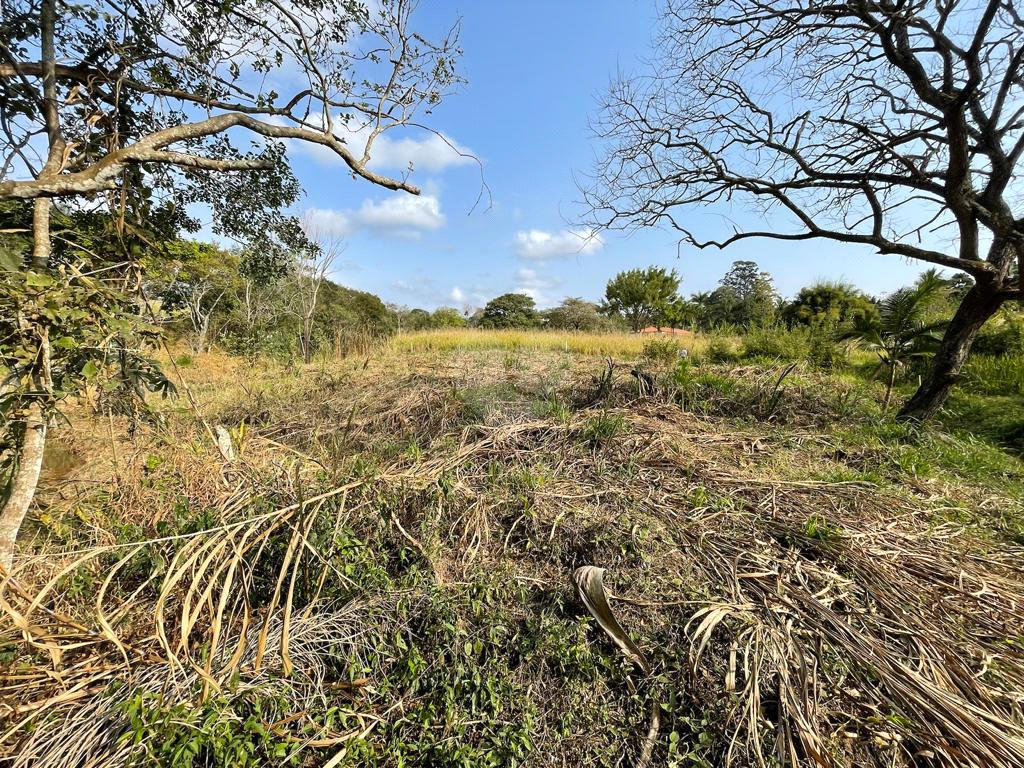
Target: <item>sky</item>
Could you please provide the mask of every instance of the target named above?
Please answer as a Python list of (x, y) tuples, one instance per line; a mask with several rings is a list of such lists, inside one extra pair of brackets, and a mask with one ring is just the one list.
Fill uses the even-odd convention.
[[(321, 232), (344, 238), (344, 252), (333, 262), (334, 281), (379, 295), (386, 302), (429, 309), (444, 305), (470, 310), (509, 290), (531, 294), (540, 307), (554, 306), (567, 295), (599, 300), (609, 279), (622, 270), (656, 265), (674, 269), (682, 276), (682, 294), (713, 289), (734, 260), (754, 260), (774, 277), (776, 287), (784, 297), (819, 279), (846, 280), (875, 295), (911, 282), (926, 266), (858, 247), (821, 240), (792, 243), (749, 239), (722, 251), (681, 246), (672, 231), (656, 228), (633, 233), (607, 232), (586, 239), (580, 189), (602, 148), (589, 127), (613, 78), (642, 70), (656, 29), (657, 0), (422, 0), (412, 26), (434, 36), (461, 20), (462, 72), (468, 82), (426, 119), (453, 144), (478, 158), (479, 164), (455, 154), (440, 137), (421, 131), (389, 132), (374, 144), (372, 169), (399, 175), (413, 162), (411, 181), (423, 189), (421, 197), (381, 189), (349, 175), (339, 159), (318, 148), (292, 147), (288, 150), (296, 174), (306, 190), (297, 212), (306, 214)], [(724, 204), (687, 213), (714, 233), (734, 222), (763, 229), (764, 219), (743, 207)]]

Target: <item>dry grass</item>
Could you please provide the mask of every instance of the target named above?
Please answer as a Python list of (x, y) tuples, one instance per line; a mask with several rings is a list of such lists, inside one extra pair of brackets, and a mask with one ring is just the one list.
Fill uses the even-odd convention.
[[(616, 333), (580, 333), (552, 331), (461, 329), (426, 331), (402, 334), (393, 338), (390, 343), (391, 349), (400, 352), (437, 352), (495, 350), (514, 352), (562, 352), (588, 356), (635, 358), (642, 354), (644, 346), (652, 337), (638, 334)], [(700, 336), (679, 340), (680, 347), (695, 352), (704, 346)]]
[[(353, 738), (371, 751), (391, 749), (425, 694), (403, 689), (367, 646), (388, 641), (404, 620), (399, 604), (410, 591), (423, 603), (495, 580), (520, 588), (523, 597), (501, 607), (504, 622), (545, 649), (555, 637), (529, 623), (551, 603), (579, 605), (570, 575), (583, 565), (605, 568), (609, 602), (631, 641), (615, 641), (644, 663), (639, 676), (609, 664), (585, 679), (589, 698), (579, 701), (583, 658), (614, 657), (580, 607), (552, 627), (581, 627), (592, 649), (563, 657), (512, 648), (524, 660), (512, 670), (522, 697), (535, 706), (530, 765), (613, 765), (625, 754), (658, 765), (680, 760), (680, 739), (693, 765), (1024, 766), (1024, 562), (1018, 545), (944, 516), (952, 498), (966, 499), (979, 519), (1024, 515), (1019, 495), (1000, 493), (969, 477), (948, 476), (943, 484), (823, 480), (853, 453), (830, 431), (829, 388), (776, 387), (778, 372), (739, 371), (735, 379), (772, 405), (753, 421), (680, 410), (663, 386), (641, 390), (628, 368), (538, 353), (499, 334), (487, 342), (520, 354), (516, 364), (472, 347), (442, 355), (407, 352), (296, 372), (243, 366), (226, 359), (199, 360), (184, 371), (207, 419), (233, 428), (239, 459), (225, 464), (205, 438), (197, 417), (178, 402), (164, 428), (118, 443), (42, 491), (39, 508), (51, 521), (88, 520), (70, 537), (39, 525), (2, 594), (3, 640), (19, 650), (0, 691), (8, 715), (4, 743), (24, 766), (128, 763), (134, 756), (113, 736), (124, 726), (107, 690), (114, 677), (144, 691), (165, 680), (175, 700), (212, 696), (235, 685), (276, 685), (294, 712), (309, 713), (328, 685), (327, 656), (341, 654), (371, 668), (372, 691), (346, 706), (379, 729), (340, 731), (311, 719), (297, 740), (310, 742), (308, 761), (325, 763)], [(345, 527), (391, 556), (386, 586), (362, 577), (338, 536)], [(207, 526), (158, 536), (155, 527), (183, 497), (197, 510), (214, 510)], [(109, 443), (105, 426), (84, 419), (67, 445)], [(488, 724), (474, 716), (459, 744), (481, 739)], [(77, 573), (93, 578), (85, 598), (66, 588)], [(471, 334), (402, 336), (393, 344), (437, 338), (477, 338)], [(432, 640), (407, 629), (404, 642), (426, 648)], [(161, 565), (138, 572), (142, 554)], [(99, 519), (96, 480), (106, 485)], [(744, 399), (737, 411), (766, 406)], [(472, 627), (473, 608), (457, 619)]]

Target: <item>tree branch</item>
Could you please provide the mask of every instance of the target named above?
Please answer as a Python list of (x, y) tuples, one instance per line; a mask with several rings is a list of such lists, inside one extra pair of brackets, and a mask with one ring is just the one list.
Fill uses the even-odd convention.
[(393, 179), (368, 170), (362, 161), (356, 159), (343, 140), (329, 133), (320, 133), (307, 128), (274, 125), (241, 113), (227, 113), (196, 122), (157, 131), (133, 144), (112, 152), (82, 171), (31, 180), (0, 182), (0, 198), (32, 199), (46, 197), (90, 194), (115, 188), (119, 174), (127, 166), (134, 163), (152, 162), (189, 167), (210, 167), (208, 159), (171, 152), (160, 152), (166, 147), (177, 142), (199, 139), (220, 134), (234, 127), (240, 127), (269, 138), (299, 140), (327, 147), (341, 157), (353, 174), (385, 188), (419, 194), (419, 188), (405, 181)]

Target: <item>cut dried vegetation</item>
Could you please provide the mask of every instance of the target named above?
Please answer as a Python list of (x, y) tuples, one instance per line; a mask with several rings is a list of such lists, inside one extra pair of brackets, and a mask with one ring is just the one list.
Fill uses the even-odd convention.
[[(413, 765), (938, 766), (1024, 766), (1024, 559), (1011, 530), (1023, 516), (1019, 460), (999, 464), (999, 490), (944, 455), (927, 455), (938, 477), (874, 477), (851, 470), (841, 457), (878, 453), (900, 471), (906, 463), (905, 437), (880, 437), (878, 401), (826, 376), (788, 368), (727, 370), (684, 363), (665, 369), (534, 355), (512, 369), (493, 356), (389, 354), (366, 365), (281, 382), (273, 373), (197, 383), (222, 392), (206, 420), (227, 427), (233, 444), (227, 461), (192, 413), (170, 414), (165, 426), (116, 445), (115, 460), (93, 458), (41, 493), (33, 533), (2, 591), (2, 743), (13, 766), (242, 765)], [(914, 437), (919, 455), (957, 439), (945, 434), (940, 442)]]

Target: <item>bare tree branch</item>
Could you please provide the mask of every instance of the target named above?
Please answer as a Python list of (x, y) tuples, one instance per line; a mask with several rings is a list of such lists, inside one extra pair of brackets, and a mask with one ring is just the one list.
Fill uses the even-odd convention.
[[(881, 252), (971, 273), (977, 283), (936, 358), (936, 368), (923, 387), (931, 398), (914, 406), (918, 414), (932, 414), (955, 379), (978, 328), (1006, 300), (1020, 296), (1012, 266), (1024, 262), (1024, 237), (1019, 192), (1013, 190), (1024, 148), (1024, 22), (1009, 0), (979, 0), (973, 4), (932, 0), (817, 2), (808, 0), (668, 0), (662, 13), (656, 61), (646, 75), (624, 79), (612, 87), (594, 129), (607, 148), (584, 194), (592, 227), (629, 229), (667, 224), (681, 233), (681, 241), (697, 248), (723, 248), (750, 238), (796, 241), (820, 239), (871, 247)], [(696, 207), (745, 205), (768, 219), (766, 224), (725, 234), (699, 234), (687, 215)], [(938, 240), (937, 231), (954, 232), (951, 243)]]

